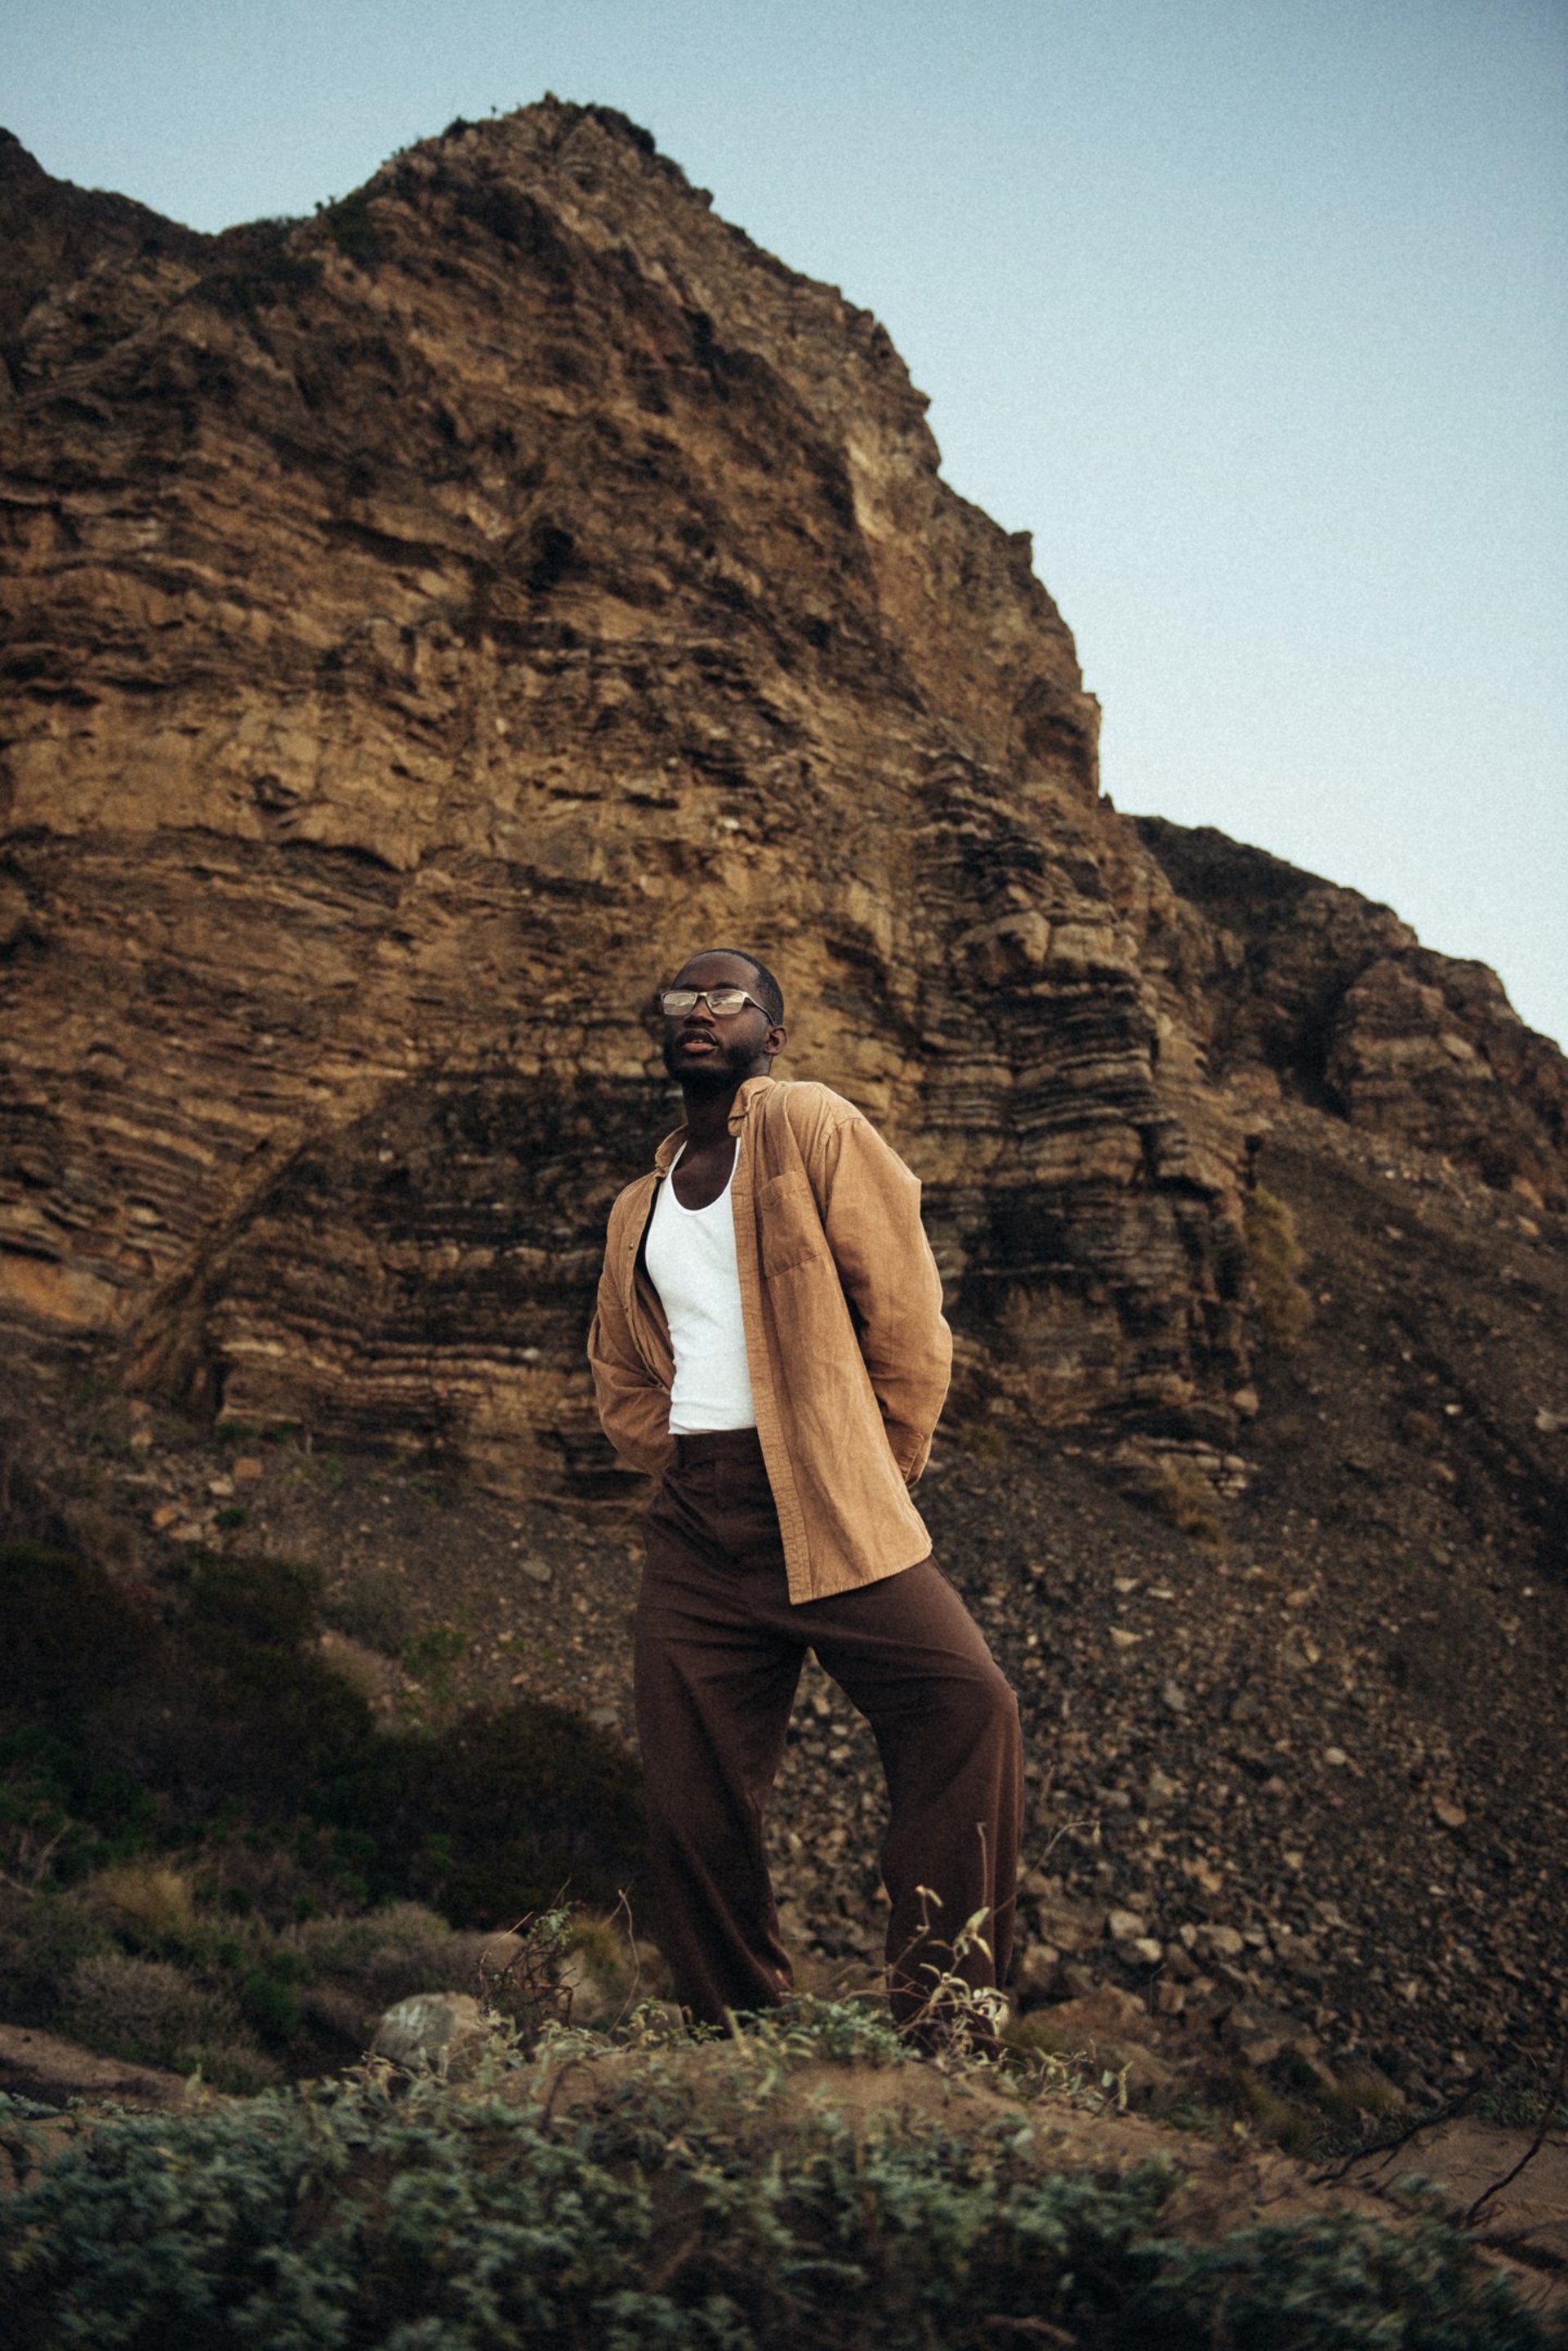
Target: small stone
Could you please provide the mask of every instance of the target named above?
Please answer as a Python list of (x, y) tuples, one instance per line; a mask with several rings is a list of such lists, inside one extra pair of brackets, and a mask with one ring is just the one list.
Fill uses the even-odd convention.
[(232, 1468), (232, 1475), (236, 1484), (254, 1483), (260, 1480), (264, 1475), (265, 1464), (258, 1456), (240, 1456), (234, 1461)]
[(1158, 1965), (1163, 1958), (1162, 1947), (1158, 1938), (1147, 1935), (1133, 1938), (1132, 1948), (1137, 1958), (1151, 1967)]
[(535, 1556), (524, 1559), (520, 1563), (522, 1573), (535, 1583), (542, 1586), (549, 1584), (553, 1579), (553, 1570), (548, 1562)]
[(1026, 1945), (1014, 1964), (1012, 1979), (1012, 1989), (1020, 2000), (1039, 2001), (1048, 1997), (1056, 1978), (1062, 1954), (1046, 1942)]
[(1157, 2012), (1162, 2015), (1180, 2015), (1185, 2009), (1187, 1998), (1186, 1989), (1180, 1984), (1166, 1977), (1158, 1983), (1155, 1994)]
[(134, 1427), (128, 1439), (130, 1447), (137, 1452), (145, 1452), (151, 1449), (154, 1441), (153, 1432), (151, 1426), (144, 1425)]
[(1110, 1638), (1114, 1646), (1125, 1650), (1137, 1645), (1142, 1639), (1143, 1635), (1129, 1629), (1118, 1625), (1111, 1628)]
[(1349, 1759), (1347, 1752), (1337, 1746), (1329, 1746), (1323, 1751), (1323, 1760), (1325, 1764), (1334, 1768), (1348, 1766)]
[(1147, 1935), (1147, 1923), (1141, 1916), (1126, 1909), (1115, 1908), (1108, 1912), (1106, 1922), (1106, 1933), (1113, 1940), (1132, 1942)]
[(1246, 1948), (1242, 1934), (1232, 1927), (1223, 1923), (1209, 1923), (1199, 1929), (1199, 1937), (1208, 1949), (1220, 1957), (1233, 1959), (1241, 1956)]
[(162, 1531), (173, 1525), (182, 1516), (182, 1507), (174, 1502), (164, 1502), (157, 1507), (151, 1514), (151, 1524), (155, 1530)]
[(1161, 1686), (1160, 1695), (1162, 1702), (1171, 1711), (1181, 1715), (1188, 1710), (1189, 1701), (1186, 1692), (1173, 1678), (1168, 1678)]
[(1231, 1401), (1233, 1408), (1246, 1418), (1255, 1417), (1261, 1407), (1261, 1399), (1256, 1389), (1249, 1385), (1241, 1387), (1231, 1395)]
[(1537, 1432), (1548, 1435), (1562, 1434), (1568, 1426), (1568, 1414), (1559, 1414), (1543, 1407), (1539, 1407), (1534, 1417), (1534, 1426)]
[(1093, 1991), (1053, 2007), (1048, 2015), (1059, 2048), (1111, 2036), (1120, 2039), (1141, 2039), (1147, 2032), (1150, 2021), (1140, 1999), (1116, 1987), (1099, 1986)]
[(1449, 1830), (1458, 1830), (1467, 1824), (1468, 1813), (1463, 1805), (1440, 1798), (1434, 1798), (1432, 1809), (1435, 1817), (1441, 1825)]
[(452, 2079), (462, 2078), (473, 2071), (490, 2033), (478, 2003), (471, 1995), (443, 1992), (415, 1995), (397, 2003), (381, 2017), (370, 2051), (410, 2072), (431, 2070)]
[(207, 1490), (209, 1496), (221, 1500), (232, 1498), (234, 1490), (233, 1480), (226, 1477), (219, 1477), (208, 1480)]

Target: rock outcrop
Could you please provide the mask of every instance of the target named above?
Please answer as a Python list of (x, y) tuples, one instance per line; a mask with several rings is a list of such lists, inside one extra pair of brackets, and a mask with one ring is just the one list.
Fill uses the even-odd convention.
[(1390, 910), (1208, 829), (1187, 830), (1151, 817), (1138, 820), (1138, 831), (1187, 904), (1206, 918), (1197, 983), (1185, 991), (1195, 1019), (1203, 1028), (1210, 1073), (1233, 1092), (1301, 1100), (1400, 1144), (1434, 1150), (1539, 1207), (1568, 1207), (1568, 1062), (1552, 1042), (1524, 1027), (1490, 968), (1431, 953)]
[(1271, 1086), (1332, 1088), (1347, 1108), (1485, 1161), (1506, 1092), (1520, 1134), (1493, 1172), (1563, 1197), (1562, 1064), (1475, 976), (1422, 955), (1393, 920), (1314, 883), (1251, 926), (1210, 904), (1168, 831), (1149, 841), (1097, 794), (1095, 705), (1028, 549), (943, 486), (920, 398), (876, 320), (754, 247), (623, 118), (552, 101), (416, 146), (316, 219), (198, 237), (117, 200), (60, 188), (12, 145), (0, 152), (0, 202), (31, 223), (4, 287), (10, 392), (0, 426), (7, 718), (0, 748), (0, 947), (6, 1076), (0, 1182), (0, 1316), (28, 1343), (91, 1352), (130, 1380), (242, 1418), (446, 1452), (514, 1493), (605, 1478), (580, 1353), (605, 1208), (661, 1128), (650, 991), (694, 944), (742, 940), (783, 971), (794, 1002), (793, 1074), (824, 1076), (867, 1107), (919, 1171), (961, 1344), (960, 1404), (1043, 1423), (1110, 1413), (1141, 1431), (1224, 1438), (1248, 1362), (1241, 1194)]

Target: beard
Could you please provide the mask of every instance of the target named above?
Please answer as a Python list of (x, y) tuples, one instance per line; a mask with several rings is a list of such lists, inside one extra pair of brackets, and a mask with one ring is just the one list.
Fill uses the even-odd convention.
[(731, 1045), (715, 1037), (712, 1050), (688, 1058), (684, 1050), (686, 1040), (678, 1034), (666, 1034), (662, 1050), (666, 1072), (690, 1092), (702, 1094), (732, 1092), (748, 1076), (755, 1073), (760, 1056), (754, 1045), (738, 1039)]

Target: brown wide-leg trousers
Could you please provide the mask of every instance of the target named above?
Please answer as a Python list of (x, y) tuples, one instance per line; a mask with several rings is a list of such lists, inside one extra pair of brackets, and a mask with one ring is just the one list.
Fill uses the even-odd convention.
[[(677, 1458), (650, 1505), (635, 1652), (638, 1721), (650, 1829), (656, 1935), (673, 1972), (677, 2000), (700, 2022), (775, 2003), (792, 1986), (763, 1852), (763, 1815), (784, 1751), (789, 1717), (807, 1647), (871, 1724), (887, 1776), (892, 1817), (879, 1861), (891, 1907), (886, 1943), (894, 2014), (909, 2024), (930, 2001), (938, 1973), (951, 1970), (977, 1987), (1004, 1980), (1011, 1950), (1022, 1802), (1022, 1756), (1016, 1701), (963, 1603), (930, 1559), (870, 1585), (802, 1604), (790, 1604), (777, 1514), (753, 1430), (678, 1438)], [(978, 1911), (991, 1956), (972, 1948), (954, 1961), (951, 1940)]]

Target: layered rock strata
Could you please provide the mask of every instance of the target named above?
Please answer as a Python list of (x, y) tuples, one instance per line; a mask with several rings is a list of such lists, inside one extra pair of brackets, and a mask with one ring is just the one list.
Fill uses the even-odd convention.
[[(8, 714), (0, 743), (5, 1096), (0, 1196), (0, 1313), (28, 1343), (93, 1352), (130, 1379), (239, 1417), (445, 1450), (514, 1491), (605, 1475), (580, 1360), (604, 1210), (661, 1128), (650, 991), (695, 944), (743, 941), (784, 972), (794, 1003), (793, 1074), (826, 1077), (876, 1116), (919, 1171), (961, 1341), (961, 1398), (1043, 1422), (1107, 1411), (1147, 1430), (1222, 1434), (1247, 1362), (1240, 1208), (1256, 1092), (1213, 1081), (1239, 950), (1096, 791), (1096, 706), (1028, 549), (944, 486), (920, 398), (876, 320), (754, 247), (622, 118), (551, 102), (415, 147), (317, 219), (200, 237), (0, 155), (0, 204), (28, 224), (7, 298), (0, 517)], [(1352, 1031), (1427, 1013), (1401, 998)]]
[(1210, 1073), (1233, 1092), (1287, 1097), (1330, 1112), (1356, 1127), (1438, 1153), (1541, 1207), (1568, 1209), (1568, 1062), (1552, 1042), (1524, 1027), (1489, 967), (1433, 954), (1390, 909), (1208, 829), (1188, 830), (1148, 817), (1137, 828), (1187, 905), (1204, 918), (1197, 973), (1184, 990), (1195, 1023), (1203, 1032)]

